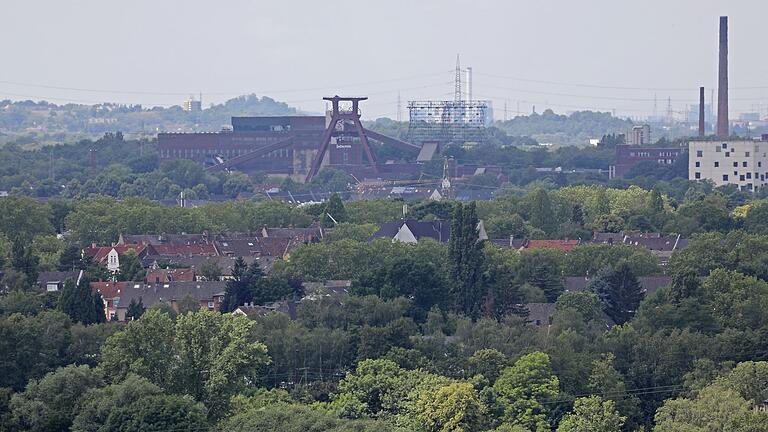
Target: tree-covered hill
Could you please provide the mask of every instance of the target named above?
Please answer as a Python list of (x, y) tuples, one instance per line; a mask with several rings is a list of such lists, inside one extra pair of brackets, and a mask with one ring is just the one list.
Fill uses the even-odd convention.
[(587, 144), (589, 138), (598, 138), (608, 133), (623, 133), (634, 124), (629, 120), (617, 118), (606, 112), (578, 111), (568, 115), (559, 115), (548, 109), (540, 114), (536, 113), (526, 116), (519, 116), (505, 122), (496, 122), (495, 126), (510, 135), (517, 136), (529, 136), (542, 143), (550, 143), (564, 145), (582, 145)]
[(184, 112), (180, 106), (146, 108), (140, 105), (127, 105), (107, 103), (93, 105), (71, 104), (58, 105), (44, 101), (16, 101), (4, 100), (0, 101), (0, 143), (15, 141), (20, 144), (41, 144), (61, 142), (77, 137), (96, 137), (108, 132), (120, 131), (126, 135), (154, 135), (160, 131), (216, 131), (229, 124), (231, 116), (280, 115), (296, 115), (298, 111), (284, 103), (265, 96), (261, 97), (251, 94), (231, 99), (221, 104), (214, 104), (196, 113)]

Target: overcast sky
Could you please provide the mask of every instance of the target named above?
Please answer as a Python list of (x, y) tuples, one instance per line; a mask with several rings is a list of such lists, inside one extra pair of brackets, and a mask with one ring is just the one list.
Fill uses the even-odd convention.
[(392, 0), (383, 1), (289, 0), (270, 1), (134, 0), (2, 0), (0, 98), (96, 103), (106, 101), (152, 105), (180, 104), (186, 94), (202, 92), (205, 105), (252, 92), (285, 101), (308, 111), (322, 111), (322, 96), (337, 94), (367, 95), (371, 99), (362, 105), (365, 117), (396, 117), (399, 91), (405, 118), (407, 100), (452, 99), (455, 56), (460, 53), (462, 65), (474, 68), (474, 98), (492, 99), (497, 120), (502, 118), (506, 100), (507, 115), (550, 107), (559, 113), (585, 109), (615, 110), (621, 116), (652, 115), (655, 97), (658, 115), (666, 113), (670, 97), (673, 111), (682, 111), (698, 98), (698, 85), (707, 86), (707, 99), (716, 81), (718, 16), (729, 15), (731, 112), (768, 110), (768, 60), (764, 28), (768, 7), (766, 0), (647, 0), (630, 2), (611, 0), (514, 1)]

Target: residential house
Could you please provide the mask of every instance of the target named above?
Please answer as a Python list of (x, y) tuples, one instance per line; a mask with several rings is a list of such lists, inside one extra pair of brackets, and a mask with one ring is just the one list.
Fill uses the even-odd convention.
[(688, 246), (688, 239), (681, 238), (681, 235), (651, 237), (647, 237), (640, 235), (629, 235), (625, 237), (624, 243), (630, 245), (643, 247), (649, 250), (658, 260), (660, 265), (665, 266), (667, 265), (673, 253)]
[[(121, 299), (124, 295), (129, 284), (134, 284), (134, 282), (114, 282), (110, 281), (106, 282), (101, 281), (97, 282), (91, 282), (90, 287), (92, 291), (100, 293), (104, 304), (104, 311), (107, 322), (116, 319), (120, 320), (117, 316), (117, 307), (120, 303)], [(125, 321), (123, 316), (121, 321)]]
[(140, 300), (145, 307), (149, 308), (165, 301), (173, 308), (178, 311), (178, 304), (181, 299), (190, 296), (199, 302), (201, 309), (216, 311), (220, 309), (225, 293), (226, 283), (221, 281), (203, 282), (177, 282), (155, 283), (129, 282), (91, 282), (91, 289), (101, 293), (105, 304), (105, 316), (109, 320), (125, 321), (125, 315), (132, 300), (137, 302)]
[[(234, 256), (194, 256), (190, 257), (181, 257), (177, 259), (170, 260), (169, 262), (175, 265), (182, 267), (191, 268), (195, 273), (197, 277), (202, 276), (201, 270), (203, 266), (208, 265), (212, 262), (220, 269), (221, 273), (220, 280), (227, 280), (232, 278), (232, 272), (235, 262), (238, 257)], [(256, 256), (242, 256), (243, 260), (248, 266), (254, 263), (258, 263), (264, 272), (268, 273), (275, 259), (274, 257)]]
[[(669, 285), (672, 279), (670, 276), (662, 275), (658, 275), (654, 276), (642, 276), (638, 277), (638, 281), (640, 284), (645, 295), (652, 294), (660, 288)], [(570, 277), (565, 277), (564, 282), (566, 292), (576, 292), (585, 290), (591, 278), (590, 276), (574, 276)]]
[(352, 280), (328, 280), (324, 282), (304, 282), (302, 285), (304, 292), (304, 296), (300, 301), (316, 301), (321, 300), (324, 298), (331, 298), (342, 299), (349, 295), (349, 291), (352, 285)]
[(120, 235), (117, 245), (151, 245), (155, 246), (160, 245), (180, 245), (203, 244), (208, 244), (211, 240), (207, 231), (200, 234), (169, 234), (149, 235), (145, 234), (135, 235)]
[(82, 252), (83, 256), (91, 258), (93, 262), (101, 265), (105, 265), (110, 272), (115, 273), (120, 270), (120, 259), (129, 251), (134, 251), (140, 260), (150, 255), (157, 255), (157, 253), (152, 245), (144, 244), (112, 245), (114, 246), (97, 246), (93, 243), (90, 248), (85, 248)]
[(524, 238), (516, 238), (512, 235), (507, 239), (490, 239), (489, 242), (501, 248), (506, 249), (512, 249), (519, 250), (523, 248), (527, 244), (528, 240)]
[(348, 295), (352, 284), (351, 280), (328, 280), (324, 282), (306, 282), (302, 283), (304, 295), (301, 299), (287, 299), (260, 305), (253, 303), (249, 303), (238, 306), (232, 313), (233, 315), (254, 316), (263, 316), (273, 312), (277, 312), (286, 314), (294, 321), (297, 317), (297, 305), (302, 302), (320, 301), (328, 299), (341, 304)]
[(196, 243), (194, 244), (162, 244), (153, 246), (155, 253), (150, 258), (164, 260), (187, 256), (215, 256), (219, 255), (214, 243)]
[(575, 247), (582, 243), (580, 240), (570, 240), (567, 239), (563, 240), (529, 240), (523, 245), (522, 249), (528, 250), (540, 248), (547, 248), (559, 250), (566, 253), (571, 251)]
[(263, 305), (259, 305), (252, 303), (245, 304), (237, 307), (232, 313), (232, 315), (240, 315), (250, 317), (261, 316), (265, 316), (273, 312), (283, 313), (288, 316), (291, 320), (295, 320), (297, 316), (296, 309), (296, 302), (289, 300), (282, 300), (278, 301), (272, 302)]
[[(528, 303), (524, 305), (528, 311), (528, 314), (526, 322), (534, 325), (537, 327), (545, 327), (551, 325), (554, 313), (556, 312), (556, 303)], [(616, 324), (608, 315), (603, 312), (602, 315), (602, 319), (608, 329)]]
[[(408, 243), (416, 243), (425, 238), (430, 238), (441, 243), (446, 243), (450, 240), (451, 226), (451, 221), (443, 220), (422, 221), (409, 219), (404, 219), (385, 223), (381, 225), (380, 229), (369, 238), (369, 242), (379, 238), (388, 238), (397, 241)], [(478, 234), (480, 240), (487, 240), (488, 237), (482, 219), (477, 226)]]
[(83, 274), (83, 270), (79, 270), (75, 271), (51, 271), (39, 273), (37, 280), (37, 287), (48, 292), (54, 292), (62, 290), (67, 280), (72, 280), (75, 284), (79, 284)]
[(602, 233), (596, 232), (593, 236), (592, 242), (602, 244), (623, 244), (642, 247), (650, 251), (658, 260), (659, 264), (663, 266), (667, 265), (671, 257), (674, 253), (687, 247), (689, 241), (678, 234), (668, 236), (664, 236), (660, 233), (649, 232), (629, 233)]
[(552, 317), (555, 311), (555, 303), (528, 303), (524, 305), (528, 311), (527, 321), (538, 327), (547, 326), (552, 323)]
[(324, 228), (320, 225), (313, 225), (306, 228), (287, 227), (289, 228), (278, 227), (274, 228), (263, 226), (260, 232), (261, 237), (270, 238), (291, 238), (301, 242), (312, 243), (321, 241), (324, 237)]
[(148, 268), (145, 278), (145, 282), (150, 283), (184, 282), (192, 282), (196, 281), (196, 274), (194, 268)]

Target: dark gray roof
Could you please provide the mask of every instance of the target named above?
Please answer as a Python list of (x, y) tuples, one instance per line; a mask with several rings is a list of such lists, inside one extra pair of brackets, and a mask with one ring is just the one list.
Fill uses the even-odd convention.
[(495, 189), (485, 189), (475, 190), (467, 189), (465, 190), (461, 190), (456, 192), (456, 199), (459, 201), (490, 201), (494, 199), (494, 195)]
[(140, 234), (121, 235), (123, 245), (124, 244), (140, 244), (163, 245), (168, 244), (177, 245), (200, 244), (207, 244), (209, 239), (207, 234), (158, 234), (156, 235)]
[[(670, 284), (672, 279), (670, 276), (662, 275), (656, 276), (644, 276), (638, 277), (638, 281), (646, 294), (650, 294), (662, 287)], [(583, 276), (572, 276), (570, 277), (566, 277), (564, 282), (566, 291), (581, 291), (585, 290), (591, 277)]]
[(595, 232), (593, 236), (592, 243), (612, 244), (616, 244), (623, 243), (624, 237), (624, 233), (613, 233)]
[(527, 321), (539, 326), (545, 326), (550, 324), (551, 318), (555, 311), (555, 303), (528, 303), (524, 305), (528, 311), (528, 316)]
[(40, 287), (45, 288), (48, 283), (58, 282), (63, 284), (66, 280), (70, 279), (77, 284), (81, 270), (76, 271), (56, 271), (40, 272), (37, 279), (37, 283)]
[(302, 237), (311, 237), (319, 239), (323, 237), (323, 228), (319, 226), (313, 226), (306, 228), (297, 228), (293, 227), (285, 228), (274, 228), (266, 227), (261, 230), (261, 234), (266, 237), (289, 238)]
[(254, 303), (241, 305), (237, 307), (233, 314), (237, 314), (239, 312), (244, 313), (249, 317), (265, 316), (273, 312), (283, 313), (283, 314), (288, 315), (291, 320), (295, 320), (297, 317), (296, 303), (288, 300), (281, 300), (262, 305), (252, 304)]
[(137, 301), (141, 299), (144, 306), (148, 308), (162, 301), (177, 301), (189, 295), (200, 301), (212, 301), (215, 296), (223, 296), (226, 288), (226, 282), (220, 281), (207, 281), (205, 282), (183, 282), (153, 283), (147, 284), (139, 282), (128, 284), (121, 294), (118, 307), (127, 307), (132, 299)]
[(564, 283), (566, 291), (584, 291), (591, 277), (585, 276), (569, 276), (565, 278)]
[(306, 282), (302, 283), (304, 290), (304, 297), (301, 301), (308, 300), (318, 300), (325, 297), (343, 297), (349, 295), (349, 290), (352, 284), (351, 280), (330, 280), (323, 282)]
[(261, 245), (257, 237), (253, 237), (249, 238), (229, 238), (215, 241), (216, 247), (220, 254), (227, 256), (231, 256), (235, 257), (242, 256), (242, 257), (249, 256), (257, 256), (261, 255)]
[(407, 219), (388, 222), (382, 224), (380, 229), (372, 235), (369, 241), (379, 238), (394, 238), (402, 226), (405, 224), (417, 240), (424, 238), (431, 238), (439, 242), (448, 242), (450, 238), (451, 222), (442, 220), (422, 221)]
[[(631, 245), (641, 246), (653, 251), (673, 251), (678, 250), (681, 238), (679, 235), (676, 235), (664, 237), (655, 237), (635, 236), (632, 235), (625, 237), (624, 243)], [(687, 240), (684, 244), (687, 245)]]
[[(215, 256), (211, 257), (201, 256), (194, 256), (192, 257), (178, 257), (180, 258), (170, 260), (173, 264), (184, 267), (190, 268), (194, 268), (198, 270), (205, 264), (210, 261), (214, 261), (222, 271), (223, 276), (230, 276), (235, 263), (236, 257), (222, 256)], [(274, 257), (263, 257), (245, 256), (242, 257), (246, 264), (250, 265), (257, 261), (265, 272), (270, 268), (275, 259)]]

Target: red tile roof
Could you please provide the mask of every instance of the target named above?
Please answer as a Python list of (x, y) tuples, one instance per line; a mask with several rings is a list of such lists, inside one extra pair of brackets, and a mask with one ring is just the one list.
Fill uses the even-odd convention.
[(154, 283), (159, 282), (164, 283), (173, 281), (180, 282), (191, 282), (195, 281), (195, 270), (191, 268), (177, 268), (173, 269), (152, 269), (148, 270), (145, 279), (147, 283)]
[(92, 291), (96, 292), (96, 291), (100, 292), (105, 300), (112, 299), (116, 297), (120, 297), (130, 285), (130, 284), (134, 284), (137, 282), (91, 282), (90, 285)]
[(93, 247), (85, 248), (83, 251), (86, 256), (90, 256), (95, 262), (100, 262), (104, 261), (113, 248), (120, 256), (131, 250), (135, 251), (136, 255), (141, 255), (149, 246), (140, 244), (138, 245), (124, 245)]

